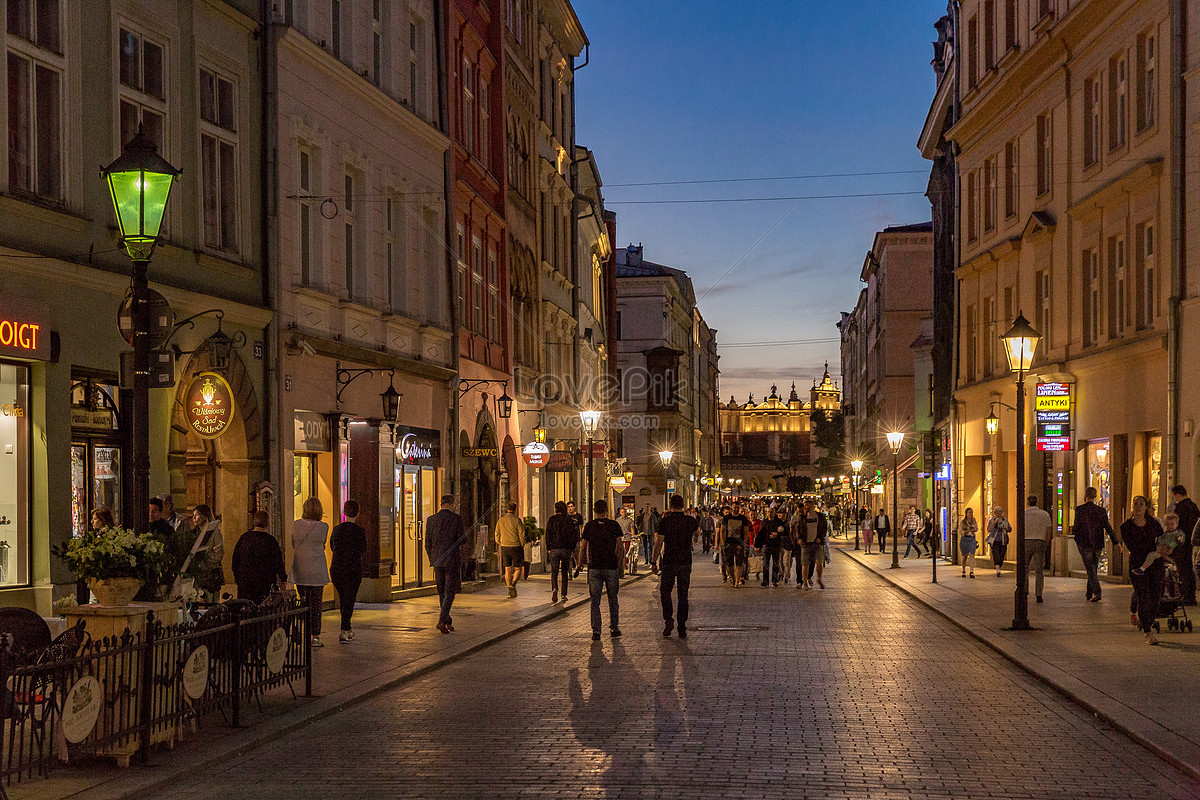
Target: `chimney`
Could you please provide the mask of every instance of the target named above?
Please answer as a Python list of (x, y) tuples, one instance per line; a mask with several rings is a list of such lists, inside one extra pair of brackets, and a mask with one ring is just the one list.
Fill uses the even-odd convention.
[(641, 267), (643, 263), (642, 255), (643, 249), (641, 244), (636, 246), (629, 244), (626, 249), (625, 265), (632, 267)]

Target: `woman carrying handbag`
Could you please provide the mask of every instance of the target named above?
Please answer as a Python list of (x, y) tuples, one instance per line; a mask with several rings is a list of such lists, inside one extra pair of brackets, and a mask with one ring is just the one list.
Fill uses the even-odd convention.
[(1005, 517), (1003, 508), (998, 506), (994, 510), (993, 515), (989, 521), (987, 529), (988, 534), (986, 540), (991, 550), (992, 558), (998, 578), (1001, 574), (1002, 566), (1005, 560), (1009, 538), (1012, 529), (1011, 525)]

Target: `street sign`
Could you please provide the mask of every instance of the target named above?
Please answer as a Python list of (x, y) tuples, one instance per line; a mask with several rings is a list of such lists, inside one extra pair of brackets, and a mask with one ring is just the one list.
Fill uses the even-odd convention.
[(676, 491), (676, 479), (667, 479), (667, 492), (672, 493)]
[(1072, 384), (1060, 382), (1037, 383), (1035, 395), (1036, 450), (1046, 452), (1058, 452), (1070, 450), (1071, 443)]
[[(146, 289), (148, 330), (150, 347), (159, 347), (170, 336), (174, 323), (174, 313), (168, 301), (163, 295), (152, 289)], [(132, 293), (127, 293), (118, 311), (118, 327), (121, 335), (130, 346), (134, 344), (132, 313)]]
[[(172, 388), (175, 384), (175, 360), (174, 353), (169, 350), (151, 350), (149, 357), (149, 388)], [(133, 366), (133, 353), (128, 351), (120, 353), (120, 364), (121, 384), (122, 388), (132, 388), (134, 371)]]

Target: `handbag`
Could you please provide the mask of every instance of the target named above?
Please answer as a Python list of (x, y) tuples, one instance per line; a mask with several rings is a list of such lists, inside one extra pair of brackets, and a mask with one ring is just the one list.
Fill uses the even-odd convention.
[(763, 570), (763, 556), (753, 555), (748, 558), (748, 566), (747, 571), (750, 573), (761, 573)]

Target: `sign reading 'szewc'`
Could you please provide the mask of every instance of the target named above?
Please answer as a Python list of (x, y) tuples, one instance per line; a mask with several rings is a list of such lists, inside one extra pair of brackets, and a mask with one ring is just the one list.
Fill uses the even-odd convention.
[(212, 372), (203, 372), (194, 377), (185, 395), (185, 413), (188, 427), (200, 437), (206, 439), (214, 439), (224, 434), (233, 420), (234, 402), (231, 387), (220, 374)]

